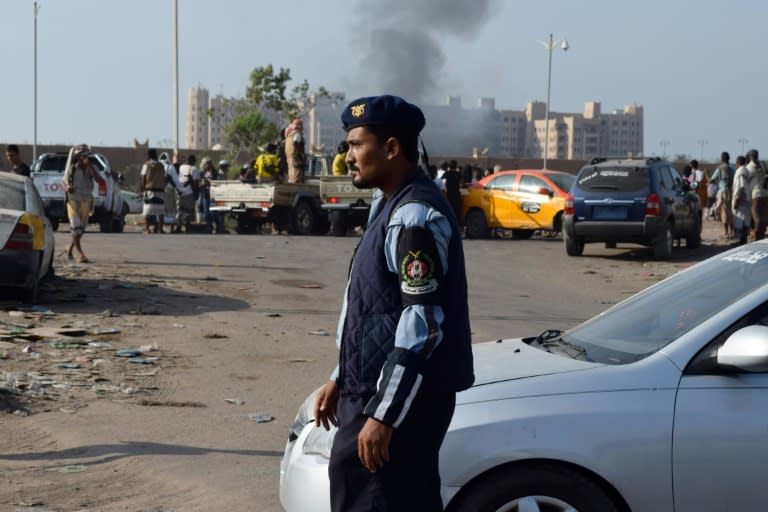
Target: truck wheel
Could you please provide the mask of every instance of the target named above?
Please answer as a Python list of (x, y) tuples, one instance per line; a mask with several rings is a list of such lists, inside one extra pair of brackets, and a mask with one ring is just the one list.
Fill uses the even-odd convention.
[(99, 224), (100, 232), (104, 233), (108, 233), (112, 231), (112, 215), (106, 214), (100, 219)]
[(672, 229), (669, 223), (666, 223), (661, 234), (654, 243), (652, 248), (653, 248), (654, 259), (659, 260), (666, 260), (671, 259), (673, 247), (673, 242)]
[(347, 231), (347, 221), (345, 212), (337, 211), (331, 211), (329, 215), (331, 227), (330, 226), (331, 232), (334, 236), (341, 237), (345, 236)]
[(316, 222), (316, 215), (311, 205), (305, 201), (301, 201), (295, 206), (293, 213), (293, 226), (296, 233), (300, 235), (311, 235), (314, 233)]
[(122, 217), (117, 217), (113, 218), (112, 225), (112, 231), (116, 233), (120, 233), (124, 232), (125, 222), (125, 217), (120, 216)]

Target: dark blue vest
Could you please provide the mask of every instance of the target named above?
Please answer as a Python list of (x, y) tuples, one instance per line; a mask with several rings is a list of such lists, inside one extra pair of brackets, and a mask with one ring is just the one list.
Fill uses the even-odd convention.
[(353, 257), (348, 292), (348, 305), (341, 345), (339, 382), (343, 395), (372, 396), (377, 390), (376, 384), (388, 354), (394, 347), (396, 328), (403, 308), (398, 275), (388, 269), (385, 254), (385, 239), (389, 221), (397, 206), (406, 202), (416, 201), (428, 204), (444, 215), (451, 223), (452, 233), (447, 252), (448, 271), (444, 278), (441, 291), (442, 303), (445, 319), (442, 326), (443, 338), (422, 369), (423, 380), (421, 389), (430, 392), (454, 392), (466, 389), (472, 385), (474, 378), (464, 259), (460, 230), (454, 214), (443, 194), (424, 172), (418, 169), (411, 174), (401, 189), (382, 206), (363, 236)]

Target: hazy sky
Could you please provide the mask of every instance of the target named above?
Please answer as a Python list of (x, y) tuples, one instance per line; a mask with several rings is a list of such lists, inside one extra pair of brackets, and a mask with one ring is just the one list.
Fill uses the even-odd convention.
[[(714, 159), (723, 150), (742, 152), (741, 138), (767, 155), (768, 68), (765, 64), (768, 2), (757, 0), (649, 0), (630, 2), (619, 0), (374, 0), (178, 0), (180, 44), (180, 139), (182, 146), (187, 88), (198, 84), (228, 96), (242, 95), (252, 68), (270, 63), (291, 69), (293, 77), (355, 96), (414, 90), (415, 83), (424, 84), (421, 101), (441, 102), (446, 95), (462, 95), (464, 105), (473, 105), (478, 97), (495, 97), (497, 108), (522, 110), (528, 101), (546, 99), (547, 52), (536, 40), (567, 37), (572, 49), (553, 51), (551, 110), (580, 113), (585, 101), (600, 101), (605, 112), (636, 102), (645, 109), (645, 153), (661, 154), (663, 141), (669, 141), (667, 153)], [(42, 0), (38, 21), (38, 142), (128, 146), (135, 138), (157, 144), (172, 140), (172, 0)], [(33, 142), (33, 2), (29, 0), (2, 0), (3, 28), (0, 32), (0, 49), (3, 72), (0, 107), (0, 142)], [(420, 57), (433, 65), (424, 67), (417, 62)]]

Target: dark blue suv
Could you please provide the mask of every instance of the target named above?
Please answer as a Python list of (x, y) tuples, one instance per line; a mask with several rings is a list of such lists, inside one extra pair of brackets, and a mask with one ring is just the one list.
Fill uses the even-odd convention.
[(636, 243), (652, 247), (655, 259), (670, 259), (674, 240), (685, 238), (687, 247), (692, 248), (699, 246), (701, 241), (702, 213), (699, 199), (672, 164), (659, 158), (631, 158), (621, 159), (595, 158), (580, 171), (565, 201), (563, 231), (566, 251), (569, 256), (581, 256), (586, 243), (604, 242), (607, 248), (615, 247), (617, 243)]

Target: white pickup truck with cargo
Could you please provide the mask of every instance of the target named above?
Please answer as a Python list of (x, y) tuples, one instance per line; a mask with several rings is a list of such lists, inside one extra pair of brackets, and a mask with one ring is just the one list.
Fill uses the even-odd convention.
[[(102, 153), (92, 153), (91, 161), (101, 179), (94, 188), (94, 211), (88, 222), (99, 222), (100, 232), (122, 232), (125, 224), (125, 216), (128, 212), (128, 207), (123, 200), (120, 188), (121, 175), (113, 172), (107, 159)], [(42, 199), (46, 214), (51, 221), (53, 229), (57, 231), (59, 223), (68, 221), (66, 206), (66, 193), (62, 181), (68, 153), (43, 153), (33, 164), (31, 170), (31, 177)]]
[(245, 183), (235, 180), (211, 181), (211, 211), (231, 216), (236, 219), (238, 233), (259, 233), (264, 223), (269, 222), (275, 225), (281, 230), (302, 235), (325, 234), (328, 229), (328, 218), (321, 206), (319, 178), (330, 171), (330, 157), (322, 154), (314, 154), (308, 157), (308, 164), (304, 183)]
[(360, 189), (353, 185), (351, 175), (331, 176), (321, 176), (320, 183), (320, 196), (323, 209), (328, 212), (331, 233), (336, 236), (345, 236), (348, 230), (358, 226), (365, 228), (367, 223), (373, 196), (373, 189)]

